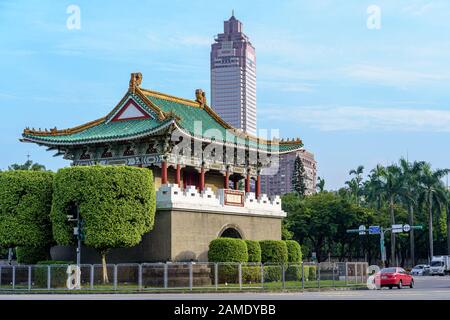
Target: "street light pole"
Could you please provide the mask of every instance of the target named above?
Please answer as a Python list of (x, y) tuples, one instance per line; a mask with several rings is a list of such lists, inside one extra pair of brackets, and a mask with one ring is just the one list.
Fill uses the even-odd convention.
[(80, 270), (81, 252), (81, 229), (80, 218), (79, 209), (78, 205), (76, 205), (77, 221), (77, 243), (77, 264), (78, 270)]

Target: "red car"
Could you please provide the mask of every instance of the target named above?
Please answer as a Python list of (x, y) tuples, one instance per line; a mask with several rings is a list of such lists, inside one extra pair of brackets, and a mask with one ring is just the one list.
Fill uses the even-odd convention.
[(406, 272), (403, 268), (397, 267), (390, 267), (382, 269), (376, 276), (375, 279), (375, 283), (380, 285), (380, 287), (389, 287), (391, 290), (395, 285), (399, 290), (406, 286), (413, 288), (414, 286), (414, 280), (412, 276)]

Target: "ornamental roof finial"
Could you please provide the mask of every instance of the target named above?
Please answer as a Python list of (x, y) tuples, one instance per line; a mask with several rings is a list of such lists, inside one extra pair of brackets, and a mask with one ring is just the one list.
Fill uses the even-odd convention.
[(131, 75), (129, 85), (129, 90), (133, 93), (135, 92), (135, 88), (140, 86), (142, 82), (142, 74), (139, 72), (135, 73), (131, 73)]
[(196, 89), (195, 93), (196, 99), (197, 102), (201, 104), (202, 107), (206, 105), (206, 97), (205, 92), (201, 89)]

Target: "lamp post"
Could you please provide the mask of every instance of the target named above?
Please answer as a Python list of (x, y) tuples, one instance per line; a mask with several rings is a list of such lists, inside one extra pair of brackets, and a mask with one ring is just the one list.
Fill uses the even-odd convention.
[[(76, 256), (77, 274), (79, 278), (81, 275), (81, 241), (84, 240), (83, 227), (83, 220), (80, 218), (79, 207), (77, 203), (75, 203), (73, 207), (75, 210), (75, 216), (73, 213), (67, 216), (69, 222), (76, 222), (77, 224), (76, 228), (75, 226), (73, 234), (77, 236), (77, 241)], [(79, 281), (76, 282), (79, 284)], [(76, 216), (76, 218), (73, 217)]]

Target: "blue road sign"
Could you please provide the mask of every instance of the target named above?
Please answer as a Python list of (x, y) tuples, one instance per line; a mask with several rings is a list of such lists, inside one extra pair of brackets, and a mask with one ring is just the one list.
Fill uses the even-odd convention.
[(381, 232), (380, 226), (369, 226), (369, 234), (380, 234)]

